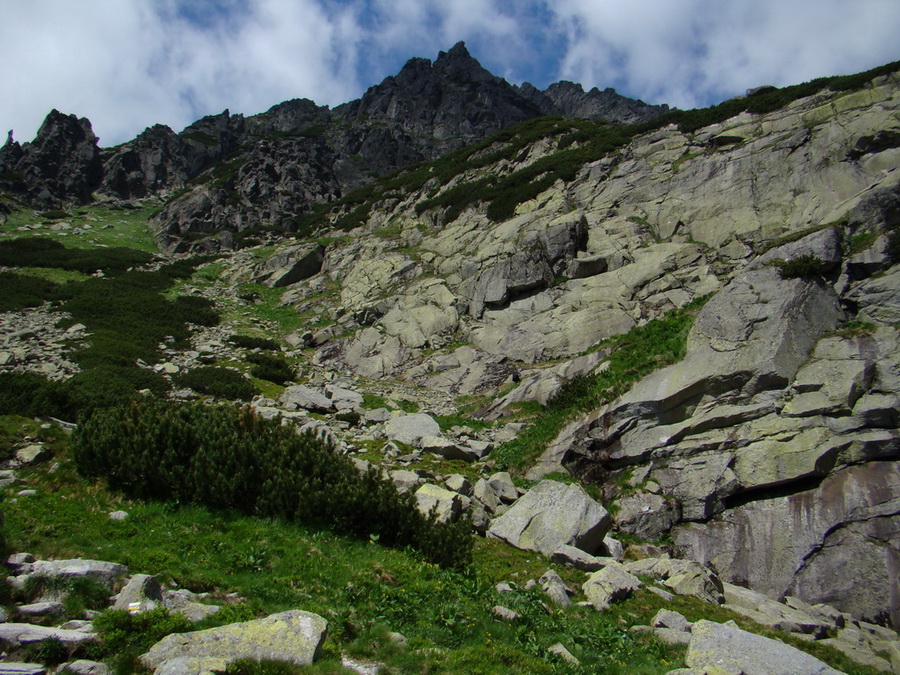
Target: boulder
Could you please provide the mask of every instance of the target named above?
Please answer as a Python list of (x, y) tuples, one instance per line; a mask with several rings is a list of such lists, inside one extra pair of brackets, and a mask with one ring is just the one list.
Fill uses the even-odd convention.
[(112, 591), (120, 586), (128, 571), (126, 566), (115, 563), (84, 559), (72, 559), (70, 560), (48, 561), (36, 561), (30, 565), (29, 574), (34, 576), (71, 578), (86, 577), (96, 580)]
[(495, 520), (488, 531), (488, 537), (500, 539), (518, 548), (538, 551), (549, 556), (561, 546), (567, 544), (591, 553), (600, 547), (611, 523), (610, 515), (578, 485), (568, 485), (550, 480), (544, 480), (530, 490), (522, 497), (504, 514)]
[(422, 439), (426, 437), (440, 437), (440, 426), (431, 416), (421, 413), (406, 415), (401, 415), (388, 420), (384, 426), (384, 436), (391, 440), (398, 441), (416, 447), (420, 447)]
[(780, 642), (745, 631), (735, 626), (703, 620), (694, 623), (686, 657), (687, 666), (698, 670), (718, 668), (727, 673), (741, 673), (745, 675), (840, 675), (840, 672), (804, 652)]
[(327, 621), (318, 615), (298, 610), (290, 610), (261, 619), (190, 633), (173, 634), (164, 638), (140, 658), (143, 665), (158, 672), (202, 673), (210, 670), (224, 671), (228, 665), (239, 659), (284, 661), (299, 666), (310, 665), (318, 656), (327, 631)]
[(679, 595), (691, 595), (707, 602), (718, 604), (724, 602), (723, 586), (717, 575), (711, 570), (694, 561), (662, 558), (648, 558), (623, 564), (625, 569), (635, 575), (648, 575), (663, 581), (663, 584)]
[(328, 412), (334, 410), (334, 405), (333, 401), (320, 391), (303, 385), (295, 385), (286, 388), (279, 399), (282, 405), (289, 410), (303, 409), (320, 412)]
[(554, 604), (560, 607), (566, 607), (571, 605), (571, 601), (569, 597), (569, 591), (559, 574), (552, 570), (547, 570), (538, 580), (543, 590)]
[(425, 483), (416, 490), (415, 495), (417, 507), (423, 514), (428, 515), (434, 511), (439, 522), (448, 522), (456, 519), (462, 511), (463, 503), (460, 495), (433, 484)]
[(21, 646), (41, 642), (48, 639), (58, 640), (65, 645), (74, 645), (97, 640), (97, 635), (91, 632), (39, 626), (23, 623), (0, 623), (0, 644), (5, 649), (15, 649)]
[(302, 244), (283, 248), (259, 265), (254, 271), (254, 282), (264, 284), (270, 287), (281, 287), (296, 283), (313, 276), (321, 270), (325, 257), (325, 249), (319, 244)]
[(112, 609), (139, 612), (149, 611), (158, 607), (163, 603), (163, 590), (155, 576), (138, 574), (132, 577), (120, 592), (115, 601)]
[(626, 571), (622, 566), (613, 564), (593, 573), (582, 586), (583, 591), (587, 599), (598, 612), (607, 608), (611, 603), (625, 599), (642, 586), (641, 581), (635, 576)]

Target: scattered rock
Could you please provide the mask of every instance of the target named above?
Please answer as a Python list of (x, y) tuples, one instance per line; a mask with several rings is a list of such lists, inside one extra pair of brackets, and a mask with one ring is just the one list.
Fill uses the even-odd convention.
[(596, 572), (592, 573), (582, 587), (584, 593), (588, 601), (598, 612), (607, 608), (611, 603), (625, 599), (642, 586), (641, 581), (635, 576), (629, 573), (621, 565), (610, 565)]

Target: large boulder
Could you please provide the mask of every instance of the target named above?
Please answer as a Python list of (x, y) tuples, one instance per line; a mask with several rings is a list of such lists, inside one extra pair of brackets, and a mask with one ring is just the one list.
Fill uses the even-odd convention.
[(384, 434), (386, 438), (417, 447), (421, 445), (423, 439), (429, 437), (439, 437), (441, 432), (439, 424), (429, 415), (423, 413), (395, 416), (384, 424)]
[(197, 674), (208, 671), (224, 671), (228, 665), (239, 659), (284, 661), (300, 666), (310, 665), (319, 654), (327, 629), (327, 621), (318, 615), (298, 610), (291, 610), (260, 619), (191, 633), (171, 634), (156, 644), (140, 658), (145, 667), (166, 673)]
[(303, 280), (313, 276), (321, 271), (325, 256), (325, 248), (318, 244), (302, 244), (283, 248), (258, 266), (254, 271), (254, 282), (264, 284), (270, 287), (283, 287)]
[(783, 643), (745, 631), (735, 626), (703, 620), (694, 623), (686, 657), (687, 665), (699, 672), (709, 672), (703, 669), (717, 668), (717, 672), (738, 673), (745, 675), (841, 675), (838, 671), (808, 654)]
[(495, 520), (488, 531), (488, 536), (502, 540), (517, 548), (538, 551), (549, 556), (563, 545), (571, 545), (593, 554), (601, 547), (603, 540), (611, 525), (611, 519), (607, 511), (595, 501), (578, 485), (570, 485), (550, 480), (544, 480), (527, 492), (504, 514)]

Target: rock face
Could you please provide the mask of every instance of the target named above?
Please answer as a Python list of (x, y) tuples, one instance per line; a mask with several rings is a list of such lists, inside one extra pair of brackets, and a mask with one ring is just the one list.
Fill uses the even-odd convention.
[(44, 121), (33, 142), (20, 146), (10, 139), (0, 153), (0, 174), (4, 175), (4, 182), (11, 191), (23, 194), (30, 199), (47, 207), (52, 207), (68, 202), (85, 203), (90, 200), (91, 193), (99, 187), (103, 174), (103, 166), (97, 139), (88, 120), (53, 110)]
[(292, 609), (263, 619), (185, 634), (173, 634), (164, 638), (140, 658), (143, 664), (159, 673), (199, 673), (209, 671), (224, 671), (228, 664), (240, 659), (285, 661), (300, 666), (310, 665), (317, 656), (326, 635), (327, 622), (317, 615)]

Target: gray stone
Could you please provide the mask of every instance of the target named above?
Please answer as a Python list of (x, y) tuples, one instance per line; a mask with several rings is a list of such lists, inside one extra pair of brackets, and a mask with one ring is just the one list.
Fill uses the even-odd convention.
[(38, 618), (42, 617), (61, 618), (65, 613), (65, 608), (61, 602), (49, 601), (20, 605), (16, 609), (17, 613), (25, 617)]
[(621, 565), (611, 565), (591, 574), (581, 587), (588, 601), (598, 611), (604, 610), (612, 603), (625, 599), (642, 586), (641, 581), (635, 576), (629, 573)]
[(512, 480), (511, 475), (507, 472), (496, 472), (487, 479), (488, 484), (502, 502), (509, 504), (515, 501), (519, 498), (519, 492)]
[(500, 504), (500, 500), (496, 493), (486, 479), (480, 478), (475, 484), (473, 488), (473, 496), (477, 501), (481, 503), (488, 512), (495, 513)]
[(390, 472), (390, 479), (400, 492), (410, 492), (415, 490), (426, 481), (413, 471), (405, 470), (395, 470)]
[(67, 645), (73, 645), (81, 643), (95, 641), (97, 637), (95, 633), (39, 626), (25, 623), (0, 623), (0, 645), (14, 649), (19, 646), (40, 642), (47, 639), (55, 639)]
[(680, 520), (681, 510), (679, 502), (668, 500), (660, 495), (643, 491), (639, 491), (626, 497), (621, 498), (615, 501), (617, 508), (614, 519), (618, 531), (633, 535), (641, 539), (652, 540), (667, 532)]
[(0, 675), (45, 675), (46, 671), (46, 667), (40, 664), (17, 662), (0, 662)]
[(416, 490), (415, 495), (417, 507), (423, 514), (428, 515), (434, 512), (439, 522), (446, 522), (456, 520), (464, 508), (459, 494), (429, 483), (425, 483)]
[(640, 575), (649, 575), (662, 581), (664, 585), (680, 595), (691, 595), (711, 603), (720, 604), (724, 602), (724, 595), (723, 586), (717, 575), (708, 568), (698, 563), (688, 560), (652, 558), (647, 559), (624, 563), (624, 568), (633, 574)]
[(124, 521), (129, 517), (129, 513), (121, 510), (117, 510), (109, 513), (108, 516), (111, 520), (120, 521)]
[(282, 405), (291, 410), (301, 409), (324, 412), (328, 412), (334, 409), (334, 403), (322, 392), (303, 385), (295, 385), (286, 388), (279, 399)]
[(538, 551), (548, 556), (565, 544), (572, 545), (591, 553), (599, 548), (610, 526), (610, 517), (606, 510), (596, 502), (578, 485), (569, 485), (545, 479), (531, 489), (506, 512), (492, 523), (487, 536), (505, 541), (518, 548)]
[(460, 474), (452, 474), (446, 478), (444, 482), (446, 487), (450, 490), (466, 496), (473, 496), (473, 487), (470, 481), (464, 476)]
[(174, 591), (164, 590), (162, 603), (164, 607), (173, 613), (180, 614), (190, 621), (195, 622), (201, 621), (218, 612), (221, 608), (216, 605), (207, 604), (196, 601), (203, 596), (193, 593), (186, 589), (180, 589)]
[(128, 572), (127, 566), (116, 563), (84, 559), (72, 559), (70, 560), (48, 561), (37, 561), (32, 564), (30, 573), (36, 576), (57, 577), (88, 577), (100, 582), (111, 590), (118, 589)]
[(552, 654), (573, 665), (580, 666), (580, 661), (560, 643), (557, 643), (548, 648), (548, 653)]
[(109, 669), (104, 663), (88, 660), (81, 659), (64, 664), (61, 668), (68, 670), (79, 675), (108, 675)]
[(567, 607), (571, 605), (571, 601), (569, 597), (568, 589), (559, 574), (552, 570), (548, 570), (540, 577), (539, 582), (543, 590), (554, 604), (560, 607)]
[(439, 424), (430, 416), (422, 413), (396, 416), (386, 422), (384, 426), (384, 435), (389, 439), (407, 444), (419, 448), (423, 437), (439, 437), (441, 432)]
[(40, 444), (31, 444), (17, 450), (15, 454), (16, 459), (19, 464), (26, 465), (37, 463), (48, 459), (52, 454), (46, 447)]
[(746, 675), (841, 675), (835, 669), (807, 654), (783, 643), (750, 633), (733, 626), (702, 620), (694, 623), (686, 657), (687, 666), (697, 669), (718, 667), (729, 673), (742, 673)]
[(310, 665), (319, 654), (327, 629), (327, 621), (318, 615), (298, 610), (290, 610), (261, 619), (195, 632), (169, 635), (156, 644), (145, 654), (141, 656), (141, 661), (146, 668), (159, 669), (173, 662), (178, 669), (170, 672), (199, 673), (209, 670), (224, 671), (228, 665), (239, 659), (284, 661), (300, 666)]
[(616, 558), (594, 556), (577, 547), (568, 545), (562, 545), (553, 552), (550, 557), (551, 561), (584, 571), (593, 572), (601, 569), (608, 565), (616, 562)]
[(690, 632), (693, 624), (687, 620), (684, 616), (677, 612), (665, 609), (660, 609), (651, 621), (651, 626), (659, 628), (667, 628), (682, 632)]
[(623, 544), (616, 539), (608, 535), (606, 535), (603, 540), (602, 550), (610, 557), (616, 559), (620, 559), (623, 557), (625, 549)]
[(505, 622), (512, 622), (518, 619), (518, 614), (514, 611), (508, 608), (499, 605), (493, 607), (492, 612), (493, 616), (498, 619)]
[(132, 577), (118, 595), (112, 609), (129, 611), (133, 613), (149, 611), (158, 607), (163, 603), (162, 588), (155, 576), (137, 574)]

